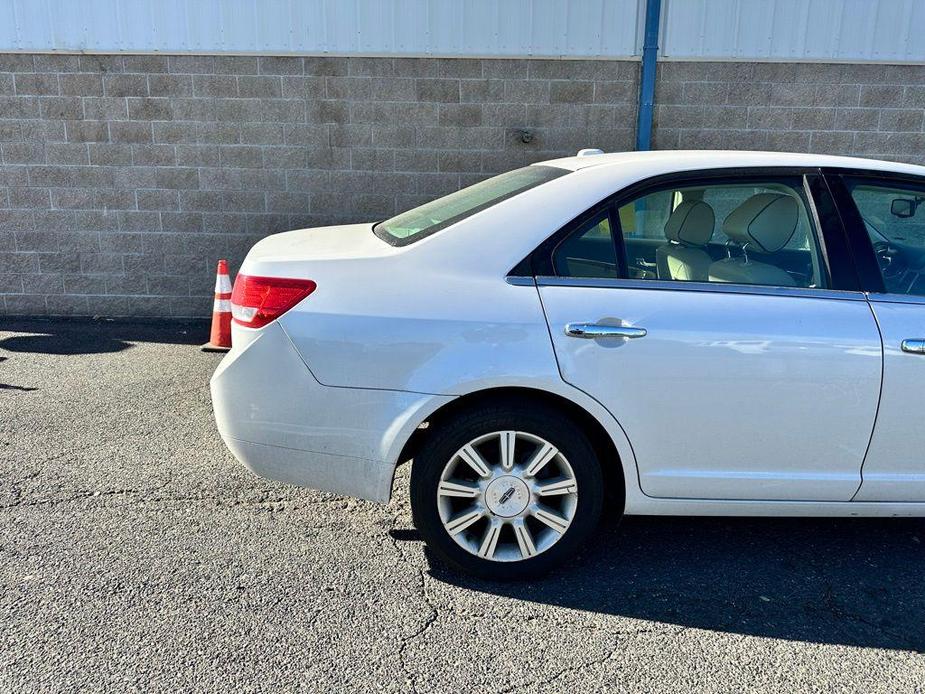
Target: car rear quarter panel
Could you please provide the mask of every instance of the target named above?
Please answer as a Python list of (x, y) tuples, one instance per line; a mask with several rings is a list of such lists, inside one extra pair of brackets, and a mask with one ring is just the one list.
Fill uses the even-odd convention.
[(419, 278), (419, 282), (377, 283), (369, 282), (341, 283), (327, 293), (321, 280), (315, 293), (280, 321), (314, 376), (324, 385), (399, 390), (446, 395), (458, 395), (484, 388), (525, 384), (543, 384), (559, 375), (536, 287), (512, 285), (501, 278), (472, 277), (446, 272)]

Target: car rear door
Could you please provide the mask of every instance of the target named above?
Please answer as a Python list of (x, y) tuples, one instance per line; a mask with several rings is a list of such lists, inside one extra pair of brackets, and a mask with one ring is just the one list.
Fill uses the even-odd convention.
[[(882, 359), (879, 332), (848, 256), (843, 230), (822, 177), (813, 171), (703, 172), (636, 186), (577, 219), (542, 247), (533, 258), (536, 279), (563, 379), (594, 397), (610, 410), (625, 431), (634, 450), (642, 492), (655, 497), (757, 500), (849, 500), (858, 491), (862, 461), (869, 443), (879, 397)], [(742, 274), (748, 282), (686, 281), (654, 277), (650, 260), (637, 265), (625, 249), (633, 234), (655, 238), (686, 201), (707, 204), (716, 220), (690, 235), (707, 243), (683, 248), (713, 275)], [(614, 250), (602, 258), (598, 239), (608, 228), (613, 230)], [(786, 211), (785, 216), (760, 211), (768, 200)], [(598, 257), (582, 259), (582, 247), (591, 248)], [(784, 287), (760, 284), (776, 277)], [(744, 236), (761, 228), (762, 239)], [(796, 213), (793, 235), (785, 238)], [(678, 250), (664, 238), (667, 252)], [(756, 217), (744, 221), (742, 209)], [(724, 232), (737, 233), (738, 244)]]
[(862, 470), (863, 481), (855, 501), (925, 502), (925, 428), (922, 414), (925, 390), (925, 203), (925, 179), (874, 172), (828, 172), (827, 178), (839, 203), (883, 341), (884, 361), (882, 394), (875, 429)]

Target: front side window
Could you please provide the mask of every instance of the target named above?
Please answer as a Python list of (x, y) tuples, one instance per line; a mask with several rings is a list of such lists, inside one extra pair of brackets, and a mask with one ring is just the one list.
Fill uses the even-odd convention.
[(812, 223), (801, 179), (793, 180), (688, 184), (654, 190), (619, 206), (618, 215), (627, 256), (628, 274), (632, 278), (814, 288), (827, 286), (815, 229)]
[(846, 182), (860, 214), (876, 255), (886, 291), (900, 294), (925, 295), (925, 186), (856, 178), (845, 178)]
[(382, 239), (393, 245), (406, 245), (445, 228), (500, 202), (547, 182), (568, 174), (570, 170), (549, 166), (526, 166), (488, 179), (408, 211), (375, 225), (374, 232)]

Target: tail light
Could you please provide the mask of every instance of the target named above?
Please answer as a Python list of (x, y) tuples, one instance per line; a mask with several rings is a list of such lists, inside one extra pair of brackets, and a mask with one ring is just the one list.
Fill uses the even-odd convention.
[(240, 325), (252, 328), (258, 328), (266, 325), (276, 319), (289, 310), (314, 291), (317, 286), (313, 280), (251, 276), (240, 274), (235, 279), (231, 300), (232, 319)]

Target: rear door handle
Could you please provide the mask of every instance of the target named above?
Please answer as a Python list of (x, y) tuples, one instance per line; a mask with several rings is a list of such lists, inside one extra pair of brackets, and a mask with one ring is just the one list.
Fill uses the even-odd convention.
[(901, 346), (902, 351), (909, 353), (916, 354), (925, 355), (925, 339), (921, 338), (915, 339), (906, 339), (902, 341)]
[(647, 331), (645, 328), (626, 326), (615, 326), (592, 323), (568, 323), (565, 327), (565, 334), (568, 336), (588, 339), (605, 338), (621, 338), (634, 339), (643, 337), (647, 335)]

